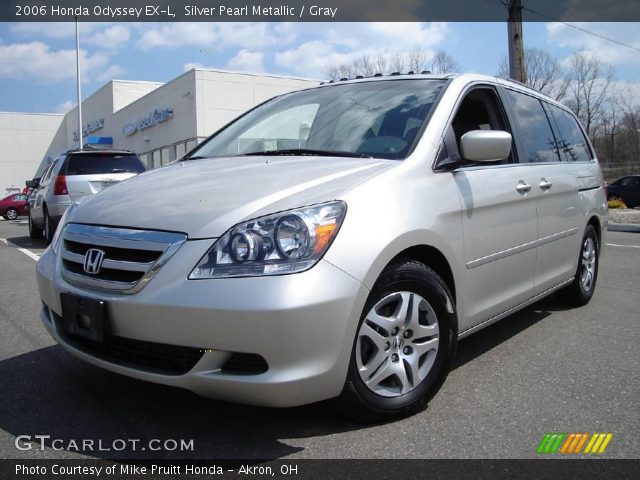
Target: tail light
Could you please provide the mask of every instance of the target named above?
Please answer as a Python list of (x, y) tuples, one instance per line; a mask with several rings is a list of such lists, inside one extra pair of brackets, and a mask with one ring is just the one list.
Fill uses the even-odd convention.
[(67, 195), (68, 191), (66, 181), (66, 177), (62, 175), (56, 177), (54, 185), (54, 195)]

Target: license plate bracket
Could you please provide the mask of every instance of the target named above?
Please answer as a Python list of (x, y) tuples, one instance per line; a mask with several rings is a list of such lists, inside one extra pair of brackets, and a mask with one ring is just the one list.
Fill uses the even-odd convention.
[(68, 293), (61, 293), (61, 299), (63, 327), (66, 332), (75, 335), (81, 336), (90, 340), (101, 343), (104, 341), (106, 330), (106, 304), (104, 301), (80, 296)]

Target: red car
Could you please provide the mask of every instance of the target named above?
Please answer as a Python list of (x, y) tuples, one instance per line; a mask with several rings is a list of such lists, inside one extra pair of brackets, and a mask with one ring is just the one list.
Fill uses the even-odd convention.
[(0, 201), (0, 213), (6, 220), (15, 220), (19, 215), (28, 215), (28, 196), (20, 193), (10, 195), (1, 200)]

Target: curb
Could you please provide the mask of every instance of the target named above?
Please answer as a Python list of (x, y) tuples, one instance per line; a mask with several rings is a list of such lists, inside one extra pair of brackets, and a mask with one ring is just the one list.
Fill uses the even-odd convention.
[(615, 232), (640, 233), (640, 224), (611, 223), (610, 221), (607, 226), (608, 231)]

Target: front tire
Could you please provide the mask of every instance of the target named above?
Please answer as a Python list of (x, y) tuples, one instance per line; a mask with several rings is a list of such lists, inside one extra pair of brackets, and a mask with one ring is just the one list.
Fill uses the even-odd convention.
[(6, 220), (13, 220), (17, 219), (19, 215), (17, 210), (13, 208), (11, 208), (7, 210), (4, 215), (3, 215)]
[(47, 210), (45, 208), (44, 215), (44, 239), (46, 245), (50, 245), (52, 241), (55, 230), (55, 225), (54, 227), (53, 222), (50, 217)]
[(457, 320), (453, 298), (446, 284), (432, 269), (416, 261), (404, 260), (394, 263), (385, 269), (376, 283), (365, 305), (352, 350), (347, 380), (338, 401), (338, 407), (346, 414), (361, 421), (382, 421), (410, 415), (422, 410), (439, 389), (447, 375), (457, 346)]
[(572, 283), (562, 291), (562, 298), (564, 302), (571, 306), (582, 306), (587, 304), (590, 300), (595, 290), (599, 266), (599, 259), (600, 247), (596, 230), (593, 225), (589, 224), (586, 228), (581, 244), (578, 260), (578, 264), (574, 279)]

